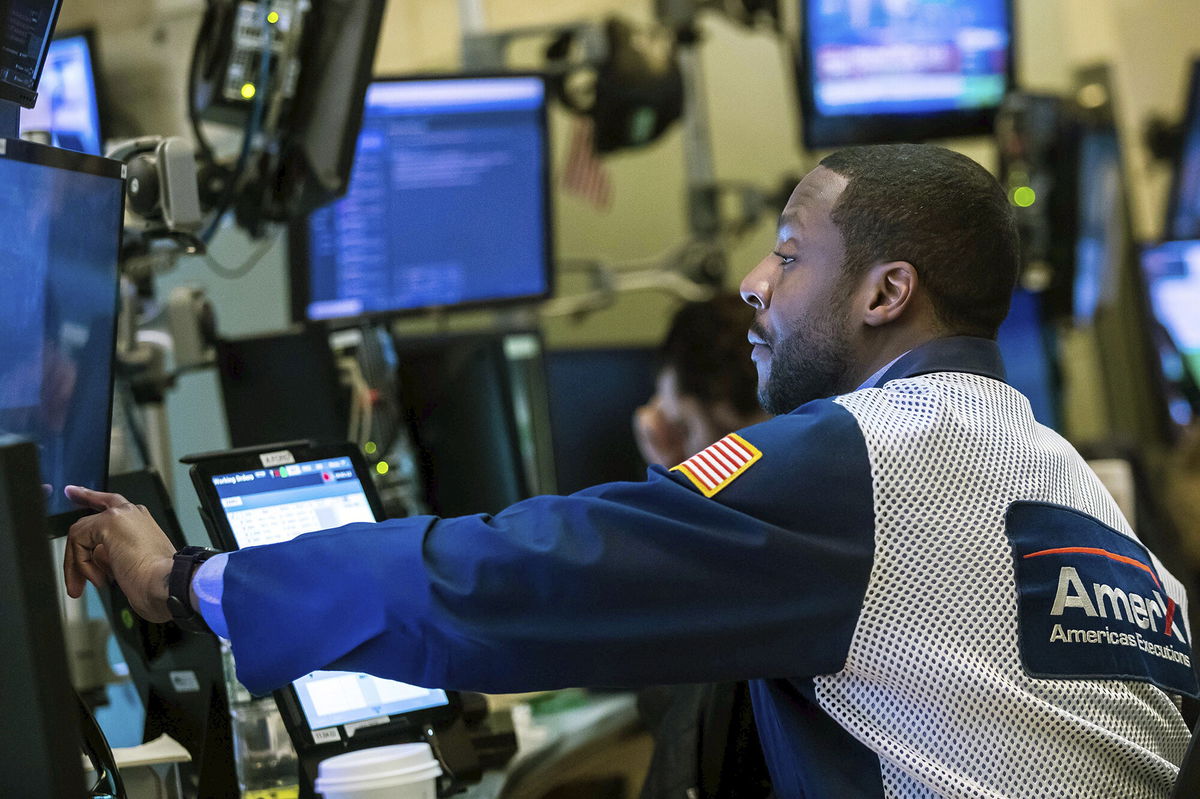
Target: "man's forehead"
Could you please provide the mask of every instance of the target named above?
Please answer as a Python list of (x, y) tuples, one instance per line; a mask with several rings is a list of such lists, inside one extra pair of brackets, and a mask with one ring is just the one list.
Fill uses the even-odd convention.
[(802, 179), (793, 191), (779, 218), (778, 227), (781, 232), (787, 227), (804, 224), (815, 213), (821, 216), (827, 216), (832, 210), (839, 196), (848, 184), (847, 178), (823, 166), (818, 166)]

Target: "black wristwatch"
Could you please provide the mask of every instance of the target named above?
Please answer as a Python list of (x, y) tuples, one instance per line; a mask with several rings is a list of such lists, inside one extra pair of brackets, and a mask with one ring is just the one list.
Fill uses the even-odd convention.
[(174, 556), (172, 569), (168, 581), (168, 596), (167, 603), (174, 622), (183, 630), (201, 633), (212, 632), (201, 615), (191, 606), (190, 597), (192, 576), (199, 565), (214, 555), (219, 554), (218, 550), (197, 546), (187, 546), (178, 550)]

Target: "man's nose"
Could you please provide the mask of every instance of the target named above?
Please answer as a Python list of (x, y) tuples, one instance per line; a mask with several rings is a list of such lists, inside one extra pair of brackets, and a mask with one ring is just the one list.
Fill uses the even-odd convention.
[(743, 300), (749, 305), (757, 310), (764, 310), (769, 306), (771, 293), (771, 284), (769, 278), (769, 268), (765, 259), (746, 275), (740, 285), (740, 293)]

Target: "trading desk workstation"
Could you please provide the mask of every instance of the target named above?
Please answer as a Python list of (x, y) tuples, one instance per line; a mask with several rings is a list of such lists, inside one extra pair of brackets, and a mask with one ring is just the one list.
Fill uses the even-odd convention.
[[(323, 760), (400, 743), (429, 744), (438, 797), (636, 797), (650, 754), (632, 693), (599, 689), (526, 697), (487, 697), (340, 671), (316, 671), (263, 698), (240, 686), (227, 641), (140, 619), (115, 585), (73, 605), (57, 583), (62, 536), (82, 513), (63, 496), (65, 484), (108, 489), (147, 507), (176, 547), (204, 543), (229, 552), (354, 523), (407, 516), (491, 514), (525, 498), (645, 476), (630, 419), (654, 391), (659, 364), (653, 343), (556, 347), (553, 328), (648, 287), (678, 300), (708, 296), (729, 283), (722, 261), (731, 236), (783, 202), (776, 189), (718, 185), (695, 100), (704, 87), (690, 64), (701, 3), (655, 4), (679, 67), (631, 72), (621, 26), (586, 23), (531, 29), (552, 42), (539, 69), (508, 70), (497, 52), (531, 31), (466, 35), (462, 72), (373, 75), (385, 2), (207, 2), (185, 88), (191, 132), (113, 137), (97, 30), (57, 30), (63, 0), (0, 4), (0, 255), (6, 288), (0, 301), (0, 649), (8, 660), (0, 702), (5, 772), (0, 793), (34, 797), (317, 796)], [(1194, 519), (1181, 521), (1170, 486), (1186, 482), (1200, 411), (1200, 58), (1192, 63), (1185, 114), (1158, 139), (1172, 174), (1162, 237), (1145, 241), (1130, 219), (1128, 154), (1116, 117), (1117, 89), (1105, 67), (1079, 71), (1073, 96), (1022, 91), (1015, 74), (1013, 2), (1006, 0), (864, 4), (799, 1), (792, 10), (750, 1), (723, 4), (734, 22), (788, 39), (806, 150), (866, 143), (988, 136), (1021, 228), (1025, 270), (999, 339), (1013, 385), (1028, 397), (1037, 419), (1078, 443), (1147, 542), (1195, 589), (1200, 570)], [(567, 259), (556, 256), (556, 193), (573, 192), (599, 210), (607, 202), (602, 157), (647, 146), (675, 124), (687, 130), (689, 236), (708, 256), (639, 272), (589, 262), (590, 290), (574, 297), (558, 290)], [(210, 255), (211, 241), (234, 224), (254, 242), (285, 240), (288, 327), (226, 336), (202, 290), (157, 297), (159, 276)], [(171, 456), (167, 399), (184, 374), (212, 373), (226, 424), (205, 452)], [(606, 37), (607, 55), (583, 56), (597, 77), (592, 105), (572, 93), (573, 52)], [(174, 762), (134, 766), (133, 746), (168, 736), (179, 744)], [(554, 115), (570, 114), (578, 127), (560, 164), (551, 151)], [(212, 268), (233, 281), (255, 268), (265, 249), (254, 243), (243, 266)], [(178, 460), (189, 466), (190, 487), (170, 479)], [(955, 17), (926, 9), (953, 5)]]

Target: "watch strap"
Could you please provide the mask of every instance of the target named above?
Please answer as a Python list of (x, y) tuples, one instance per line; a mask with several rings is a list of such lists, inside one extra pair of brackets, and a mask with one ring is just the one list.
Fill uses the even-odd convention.
[(174, 554), (172, 569), (168, 581), (168, 595), (167, 604), (173, 620), (180, 628), (192, 632), (211, 632), (201, 614), (192, 607), (190, 599), (192, 577), (199, 566), (214, 555), (219, 554), (218, 550), (197, 546), (185, 546)]

